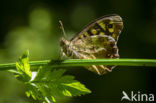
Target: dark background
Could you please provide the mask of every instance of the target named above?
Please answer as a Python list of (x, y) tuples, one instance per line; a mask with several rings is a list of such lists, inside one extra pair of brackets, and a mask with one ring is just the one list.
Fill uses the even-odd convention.
[[(59, 40), (63, 35), (59, 27), (58, 20), (62, 20), (64, 25), (65, 30), (69, 38), (73, 37), (76, 33), (80, 31), (83, 26), (87, 24), (91, 21), (101, 16), (108, 14), (119, 14), (123, 18), (124, 26), (123, 32), (121, 34), (118, 43), (119, 51), (121, 58), (137, 58), (156, 59), (156, 0), (93, 0), (95, 1), (87, 0), (6, 0), (2, 0), (0, 3), (0, 62), (1, 63), (15, 62), (21, 54), (28, 49), (30, 50), (30, 60), (38, 60), (53, 59), (57, 59), (59, 54)], [(99, 76), (82, 68), (73, 68), (69, 69), (70, 73), (76, 76), (76, 79), (85, 84), (93, 93), (84, 96), (71, 98), (67, 98), (59, 101), (59, 102), (64, 103), (114, 103), (112, 102), (120, 103), (122, 95), (122, 90), (129, 94), (131, 91), (145, 93), (149, 94), (150, 93), (156, 94), (155, 92), (156, 86), (154, 83), (156, 82), (155, 78), (156, 68), (154, 67), (116, 67), (113, 72), (103, 76)], [(22, 84), (13, 77), (13, 75), (4, 71), (0, 71), (0, 103), (29, 103), (29, 99), (25, 96), (24, 92), (24, 88)]]

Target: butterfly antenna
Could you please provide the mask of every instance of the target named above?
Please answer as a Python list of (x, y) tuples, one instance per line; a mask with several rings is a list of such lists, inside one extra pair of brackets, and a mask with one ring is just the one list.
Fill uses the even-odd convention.
[(67, 36), (64, 29), (63, 24), (61, 20), (59, 20), (60, 26), (61, 31), (62, 29), (63, 34), (65, 37), (66, 39)]

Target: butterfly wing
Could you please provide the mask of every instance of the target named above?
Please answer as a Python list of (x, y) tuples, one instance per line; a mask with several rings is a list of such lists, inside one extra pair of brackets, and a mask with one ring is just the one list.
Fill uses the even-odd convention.
[[(72, 51), (76, 52), (74, 54), (74, 58), (85, 59), (94, 59), (111, 58), (119, 58), (118, 49), (116, 43), (116, 41), (112, 37), (105, 35), (96, 35), (98, 36), (93, 36), (87, 37), (78, 41), (77, 42), (73, 44), (73, 47), (76, 49)], [(98, 66), (92, 65), (94, 66), (85, 67), (88, 69), (101, 75), (102, 74), (107, 73), (105, 72), (111, 71), (111, 69), (115, 66), (104, 66), (102, 65)]]
[[(71, 42), (74, 48), (76, 48), (75, 52), (76, 52), (74, 56), (76, 57), (74, 58), (86, 59), (90, 59), (115, 58), (119, 58), (118, 50), (117, 45), (117, 41), (120, 33), (123, 27), (123, 25), (121, 17), (117, 15), (113, 15), (109, 16), (105, 16), (96, 20), (90, 24), (86, 27), (71, 40)], [(91, 71), (98, 73), (100, 75), (112, 70), (111, 69), (115, 66), (104, 66), (102, 65), (98, 66), (92, 65), (94, 66), (85, 67)]]
[(80, 31), (82, 32), (77, 33), (77, 35), (71, 39), (71, 42), (75, 42), (80, 39), (82, 39), (89, 36), (98, 35), (107, 35), (113, 37), (117, 42), (120, 32), (121, 32), (123, 28), (123, 24), (122, 19), (119, 15), (115, 14), (111, 14), (113, 15), (107, 15), (97, 19), (89, 24), (85, 26), (83, 30)]

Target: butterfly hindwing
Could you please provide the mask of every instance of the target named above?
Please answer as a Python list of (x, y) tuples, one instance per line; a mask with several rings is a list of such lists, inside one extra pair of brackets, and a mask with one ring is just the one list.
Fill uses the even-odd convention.
[[(116, 41), (112, 37), (105, 35), (94, 35), (96, 36), (92, 36), (77, 40), (77, 42), (73, 42), (73, 46), (78, 49), (77, 50), (76, 53), (75, 58), (84, 59), (95, 59), (112, 58), (119, 58), (118, 49), (116, 43)], [(105, 73), (111, 70), (115, 66), (106, 66), (100, 65), (102, 66), (97, 66), (93, 65), (95, 66), (91, 66), (85, 67), (91, 71), (98, 73), (100, 75)]]
[[(117, 47), (116, 42), (112, 37), (105, 35), (94, 35), (96, 36), (92, 36), (77, 40), (77, 42), (75, 42), (71, 43), (75, 46), (76, 49), (77, 47), (77, 51), (83, 53), (87, 53), (88, 55), (93, 54), (95, 55), (96, 53), (96, 57), (99, 58), (112, 58), (108, 55), (112, 55), (114, 57), (113, 55), (115, 55), (117, 54)], [(103, 54), (100, 54), (101, 51), (103, 51)]]

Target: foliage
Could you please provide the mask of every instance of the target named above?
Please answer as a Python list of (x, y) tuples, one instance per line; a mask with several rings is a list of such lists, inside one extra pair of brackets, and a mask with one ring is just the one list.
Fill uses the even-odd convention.
[[(20, 57), (18, 62), (16, 64), (17, 71), (18, 71), (15, 75), (16, 78), (24, 83), (26, 87), (26, 94), (29, 98), (30, 96), (35, 100), (39, 100), (47, 103), (56, 102), (56, 98), (58, 97), (62, 97), (66, 96), (70, 97), (75, 96), (79, 96), (90, 93), (92, 92), (88, 89), (82, 84), (76, 80), (74, 80), (74, 76), (66, 75), (62, 75), (64, 74), (66, 70), (62, 69), (60, 69), (56, 70), (47, 65), (45, 66), (40, 66), (36, 74), (34, 73), (30, 70), (29, 59), (28, 57), (29, 53), (27, 50), (26, 53), (21, 56), (23, 57)], [(36, 75), (31, 75), (34, 74)]]

